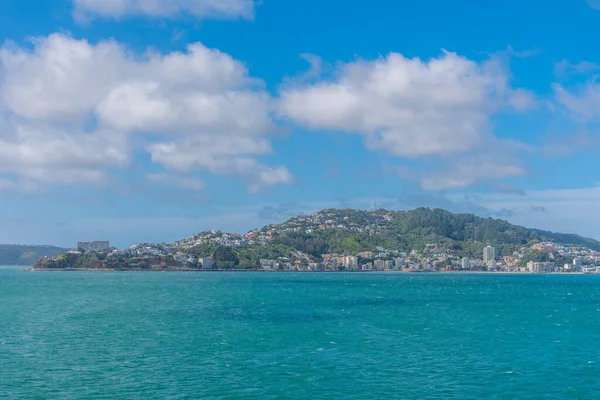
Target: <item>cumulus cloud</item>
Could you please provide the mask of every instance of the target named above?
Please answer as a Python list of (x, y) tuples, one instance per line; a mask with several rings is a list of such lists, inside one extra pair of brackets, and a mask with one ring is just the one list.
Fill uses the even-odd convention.
[[(279, 111), (282, 116), (313, 129), (341, 131), (362, 135), (368, 148), (403, 158), (420, 159), (431, 157), (458, 157), (484, 148), (491, 142), (497, 141), (492, 133), (491, 118), (497, 111), (508, 107), (522, 112), (533, 107), (536, 101), (530, 92), (520, 89), (512, 89), (509, 84), (510, 75), (501, 62), (493, 58), (482, 62), (476, 62), (450, 52), (444, 52), (440, 57), (424, 61), (418, 58), (409, 59), (398, 53), (393, 53), (373, 61), (361, 60), (340, 65), (333, 79), (323, 79), (315, 83), (302, 85), (290, 85), (282, 87)], [(454, 172), (463, 174), (442, 186), (430, 180), (422, 182), (428, 189), (455, 188), (467, 186), (482, 178), (512, 176), (521, 172), (515, 167), (507, 166), (502, 169), (487, 168), (475, 174), (466, 167), (455, 168)]]
[(570, 75), (587, 74), (598, 70), (600, 67), (598, 64), (590, 62), (584, 61), (575, 64), (565, 59), (555, 64), (555, 68), (554, 72), (556, 77), (561, 78), (567, 77)]
[[(114, 41), (105, 41), (94, 44), (62, 34), (35, 39), (32, 51), (9, 43), (0, 49), (0, 114), (6, 123), (0, 126), (0, 155), (6, 153), (6, 158), (0, 164), (9, 165), (21, 175), (29, 177), (32, 171), (46, 171), (51, 168), (62, 172), (66, 182), (66, 170), (88, 171), (85, 180), (104, 180), (106, 168), (125, 166), (131, 159), (133, 135), (142, 142), (154, 161), (166, 169), (186, 173), (201, 169), (245, 178), (251, 187), (291, 182), (291, 174), (282, 166), (268, 166), (260, 163), (257, 158), (272, 151), (269, 135), (276, 130), (271, 118), (272, 100), (262, 87), (262, 82), (250, 77), (244, 65), (226, 54), (198, 43), (189, 45), (185, 52), (134, 54)], [(37, 174), (43, 178), (49, 174)]]
[(235, 19), (239, 18), (250, 19), (254, 18), (254, 0), (73, 0), (76, 18), (87, 18), (95, 16), (105, 18), (113, 18), (117, 19), (135, 15), (143, 15), (151, 17), (162, 17), (171, 18), (183, 14), (188, 14), (198, 18)]
[(594, 81), (589, 82), (571, 90), (557, 83), (553, 84), (553, 88), (556, 102), (565, 109), (576, 119), (583, 121), (597, 121), (600, 117), (600, 84)]
[(66, 131), (50, 127), (33, 125), (31, 122), (21, 123), (3, 120), (0, 116), (0, 173), (7, 173), (19, 178), (13, 181), (13, 188), (18, 189), (23, 188), (28, 192), (33, 187), (40, 188), (46, 184), (56, 184), (60, 185), (77, 184), (97, 185), (107, 183), (108, 178), (107, 171), (111, 169), (125, 166), (130, 161), (128, 138), (120, 133), (105, 131), (89, 133), (78, 131)]
[(517, 161), (497, 159), (496, 160), (483, 157), (473, 157), (461, 159), (453, 160), (453, 162), (444, 164), (442, 168), (431, 170), (416, 170), (404, 167), (398, 167), (395, 172), (401, 177), (408, 180), (415, 180), (419, 182), (422, 189), (429, 191), (444, 191), (464, 188), (476, 184), (477, 182), (524, 175), (527, 171), (516, 162)]

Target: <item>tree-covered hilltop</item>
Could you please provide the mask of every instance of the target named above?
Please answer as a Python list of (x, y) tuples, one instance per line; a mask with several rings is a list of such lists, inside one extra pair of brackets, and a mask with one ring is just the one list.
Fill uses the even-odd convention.
[(285, 245), (316, 257), (325, 253), (351, 254), (363, 251), (372, 251), (378, 248), (392, 249), (406, 252), (413, 249), (421, 250), (431, 243), (451, 249), (457, 253), (469, 257), (481, 257), (482, 250), (485, 245), (495, 246), (498, 256), (509, 255), (519, 248), (541, 241), (549, 241), (569, 245), (583, 246), (595, 250), (600, 250), (600, 241), (571, 234), (562, 234), (516, 226), (504, 220), (478, 217), (472, 214), (456, 214), (440, 209), (419, 208), (411, 211), (395, 211), (379, 210), (374, 212), (355, 210), (324, 210), (308, 216), (295, 217), (282, 224), (268, 226), (260, 230), (251, 232), (251, 237), (267, 237), (268, 242)]
[[(184, 242), (191, 245), (182, 251), (195, 257), (213, 257), (217, 268), (261, 268), (261, 260), (274, 260), (292, 262), (299, 260), (304, 264), (321, 262), (323, 254), (354, 255), (363, 252), (378, 252), (382, 249), (408, 253), (413, 250), (423, 252), (429, 245), (448, 250), (454, 256), (481, 259), (484, 245), (493, 245), (496, 249), (496, 255), (500, 257), (528, 249), (538, 242), (553, 242), (564, 245), (581, 246), (600, 251), (600, 242), (573, 234), (561, 234), (517, 226), (500, 219), (478, 217), (472, 214), (456, 214), (440, 209), (419, 208), (411, 211), (393, 211), (383, 210), (373, 211), (346, 209), (327, 209), (312, 214), (295, 217), (281, 224), (274, 224), (249, 232), (245, 235), (229, 234), (201, 233)], [(528, 253), (529, 261), (544, 261), (547, 257)], [(226, 247), (232, 248), (227, 252), (221, 252)], [(241, 244), (233, 246), (232, 241)]]
[(51, 246), (21, 245), (0, 245), (0, 265), (19, 265), (23, 266), (32, 265), (35, 261), (44, 256), (53, 257), (67, 249)]

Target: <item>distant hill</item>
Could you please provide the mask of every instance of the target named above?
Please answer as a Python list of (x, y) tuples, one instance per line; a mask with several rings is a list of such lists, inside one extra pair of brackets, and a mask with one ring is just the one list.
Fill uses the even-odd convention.
[[(562, 234), (514, 225), (504, 220), (478, 217), (472, 214), (456, 214), (440, 209), (419, 208), (411, 211), (328, 209), (292, 218), (283, 223), (270, 225), (251, 231), (244, 235), (214, 231), (202, 232), (189, 238), (173, 243), (135, 245), (128, 249), (110, 254), (63, 254), (53, 258), (61, 249), (44, 247), (32, 247), (30, 252), (15, 247), (9, 248), (12, 258), (3, 263), (18, 264), (33, 264), (36, 258), (48, 255), (37, 262), (36, 267), (51, 268), (161, 269), (184, 266), (199, 268), (200, 259), (211, 257), (213, 267), (219, 269), (259, 269), (277, 259), (286, 263), (317, 264), (335, 255), (356, 255), (363, 253), (372, 258), (387, 257), (392, 254), (412, 253), (411, 257), (427, 259), (432, 252), (443, 258), (442, 263), (464, 257), (481, 260), (484, 246), (491, 245), (495, 247), (497, 257), (518, 254), (521, 261), (546, 261), (548, 257), (560, 265), (572, 261), (573, 254), (593, 260), (592, 250), (600, 251), (600, 241), (573, 234)], [(537, 253), (532, 250), (540, 242), (556, 243), (556, 254)], [(50, 254), (41, 254), (42, 249)]]
[(35, 261), (45, 256), (50, 257), (54, 257), (58, 254), (67, 250), (67, 249), (51, 246), (21, 245), (4, 245), (0, 244), (0, 265), (21, 265), (26, 266), (33, 265)]
[(418, 208), (410, 211), (392, 211), (384, 210), (372, 211), (345, 209), (327, 209), (310, 215), (295, 217), (281, 224), (270, 225), (250, 233), (254, 237), (268, 236), (268, 243), (285, 245), (314, 256), (329, 253), (351, 253), (380, 247), (405, 251), (424, 248), (427, 243), (434, 243), (453, 248), (460, 254), (480, 257), (483, 246), (489, 244), (497, 248), (498, 255), (506, 255), (523, 246), (542, 241), (550, 241), (559, 244), (581, 246), (600, 252), (600, 241), (573, 234), (562, 234), (514, 225), (504, 220), (478, 217), (472, 214), (457, 214), (441, 209)]
[(269, 225), (252, 231), (244, 235), (204, 232), (179, 242), (178, 248), (195, 256), (206, 257), (215, 255), (215, 250), (221, 246), (236, 247), (235, 255), (226, 259), (227, 263), (247, 267), (258, 267), (261, 259), (296, 258), (301, 253), (308, 255), (311, 261), (318, 262), (323, 254), (355, 254), (366, 251), (377, 252), (381, 249), (401, 251), (422, 250), (429, 245), (452, 250), (453, 255), (481, 259), (483, 247), (487, 245), (495, 246), (497, 257), (511, 255), (516, 251), (523, 251), (540, 242), (552, 242), (559, 245), (584, 247), (591, 250), (600, 251), (600, 241), (573, 234), (562, 234), (514, 225), (504, 220), (478, 217), (472, 214), (455, 214), (442, 209), (418, 208), (410, 211), (335, 209), (325, 209), (312, 214), (294, 217), (283, 223)]

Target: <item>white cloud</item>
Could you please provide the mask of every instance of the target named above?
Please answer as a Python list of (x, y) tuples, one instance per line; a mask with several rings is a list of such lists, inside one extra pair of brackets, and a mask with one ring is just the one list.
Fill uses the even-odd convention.
[(229, 19), (243, 18), (251, 20), (254, 16), (254, 0), (73, 0), (76, 18), (84, 18), (92, 16), (117, 19), (135, 15), (143, 15), (151, 17), (175, 17), (181, 14), (189, 14), (197, 18), (206, 19), (206, 18)]
[(127, 63), (124, 57), (124, 51), (116, 42), (106, 41), (94, 46), (83, 40), (76, 40), (61, 34), (53, 34), (48, 37), (34, 38), (34, 51), (8, 43), (0, 49), (1, 78), (0, 105), (25, 118), (64, 122), (83, 121), (98, 103), (107, 96), (113, 84), (122, 78)]
[(585, 121), (598, 120), (600, 117), (600, 84), (591, 81), (576, 89), (569, 91), (568, 89), (557, 83), (553, 85), (555, 97), (555, 101), (569, 112), (571, 116), (578, 120)]
[(205, 169), (218, 174), (241, 176), (249, 183), (251, 191), (257, 191), (263, 186), (292, 183), (293, 179), (289, 171), (283, 166), (270, 167), (259, 163), (253, 157), (271, 153), (271, 144), (264, 138), (259, 138), (236, 136), (215, 136), (213, 137), (199, 137), (176, 142), (149, 144), (148, 149), (154, 161), (173, 171), (184, 172), (197, 168)]
[(228, 55), (197, 43), (188, 46), (186, 52), (133, 54), (113, 40), (93, 44), (61, 34), (55, 34), (48, 37), (35, 39), (33, 51), (10, 44), (0, 48), (0, 114), (14, 126), (14, 133), (8, 133), (0, 125), (0, 141), (4, 141), (7, 160), (25, 176), (37, 167), (45, 170), (51, 167), (64, 172), (66, 168), (86, 170), (89, 175), (85, 179), (101, 179), (106, 168), (126, 165), (131, 155), (130, 136), (136, 134), (146, 138), (145, 148), (151, 153), (153, 160), (168, 169), (187, 172), (199, 169), (244, 177), (252, 187), (260, 183), (289, 183), (286, 179), (268, 180), (260, 177), (272, 168), (289, 173), (282, 167), (271, 167), (261, 164), (256, 158), (272, 151), (268, 135), (276, 129), (270, 115), (272, 106), (270, 97), (262, 88), (262, 82), (250, 77), (245, 66)]
[(519, 165), (516, 160), (504, 160), (500, 158), (474, 157), (453, 160), (452, 163), (446, 163), (440, 168), (433, 170), (418, 170), (402, 167), (396, 168), (396, 173), (401, 177), (408, 180), (415, 180), (419, 182), (422, 189), (429, 191), (445, 191), (459, 189), (471, 186), (481, 181), (487, 181), (501, 178), (522, 176), (526, 173), (525, 169)]
[(584, 61), (574, 64), (569, 61), (565, 59), (561, 61), (556, 63), (554, 72), (556, 77), (561, 78), (567, 77), (570, 75), (587, 74), (596, 71), (600, 69), (600, 65), (590, 62)]
[(130, 161), (129, 144), (126, 136), (118, 133), (100, 131), (92, 133), (78, 132), (68, 132), (57, 129), (13, 122), (0, 119), (0, 172), (13, 174), (20, 178), (14, 185), (29, 191), (32, 186), (42, 186), (46, 184), (100, 184), (108, 182), (107, 170), (125, 166)]
[(509, 92), (508, 99), (508, 104), (514, 109), (518, 111), (527, 111), (532, 109), (537, 106), (537, 101), (534, 94), (527, 90), (521, 89), (517, 89)]
[[(501, 62), (495, 59), (478, 62), (445, 51), (440, 57), (425, 61), (417, 58), (409, 59), (395, 52), (373, 61), (361, 60), (341, 65), (333, 79), (305, 85), (282, 86), (279, 107), (280, 114), (308, 128), (341, 131), (364, 136), (367, 147), (404, 158), (419, 159), (437, 156), (456, 157), (484, 149), (490, 142), (499, 142), (492, 134), (491, 117), (504, 106), (522, 111), (535, 107), (535, 99), (530, 92), (521, 89), (513, 90), (509, 85), (510, 75)], [(470, 170), (443, 186), (452, 187), (465, 187), (482, 178), (513, 176), (518, 172), (516, 167), (506, 166), (503, 171), (490, 168), (474, 175)], [(442, 187), (430, 180), (422, 185), (431, 189)], [(465, 168), (455, 170), (458, 174)]]

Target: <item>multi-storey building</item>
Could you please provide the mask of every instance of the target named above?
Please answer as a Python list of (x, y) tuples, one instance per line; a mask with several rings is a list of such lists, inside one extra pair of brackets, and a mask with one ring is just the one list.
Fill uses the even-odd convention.
[(403, 258), (395, 258), (394, 260), (394, 264), (396, 269), (399, 270), (403, 269), (403, 266), (404, 262)]
[(554, 262), (531, 262), (531, 261), (527, 263), (527, 270), (530, 272), (538, 273), (549, 272), (553, 272), (557, 269)]
[(109, 250), (110, 246), (108, 241), (101, 241), (93, 240), (89, 242), (78, 242), (78, 249), (88, 252), (89, 251), (101, 252)]
[(374, 269), (378, 271), (382, 271), (385, 269), (385, 265), (384, 260), (378, 259), (374, 261)]
[(358, 269), (358, 257), (354, 256), (345, 256), (344, 259), (344, 265), (349, 269), (354, 270)]
[(471, 263), (469, 259), (465, 257), (463, 257), (461, 261), (461, 268), (464, 269), (470, 269), (471, 267)]
[(495, 248), (491, 246), (487, 245), (483, 250), (483, 260), (488, 269), (492, 270), (496, 268), (495, 253)]

